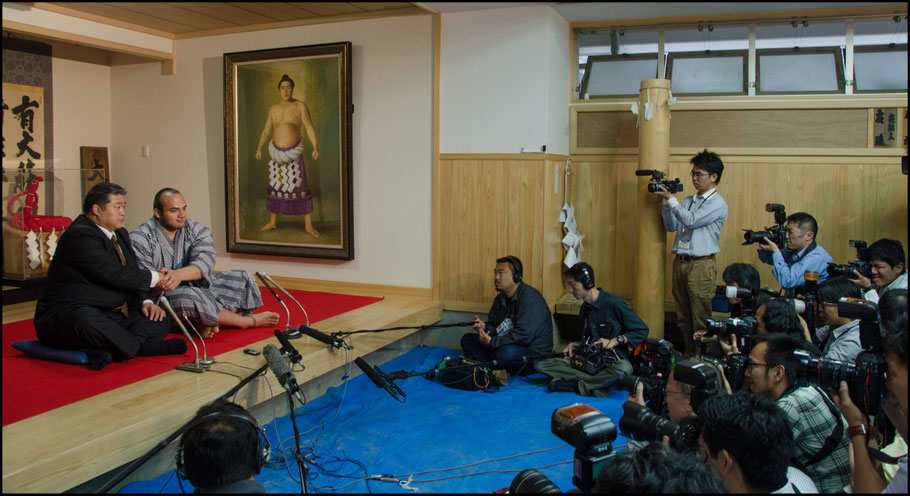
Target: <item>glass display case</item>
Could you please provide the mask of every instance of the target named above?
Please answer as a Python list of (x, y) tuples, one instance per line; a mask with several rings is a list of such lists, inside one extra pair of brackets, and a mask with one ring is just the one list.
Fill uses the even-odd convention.
[(13, 285), (44, 278), (56, 249), (59, 238), (75, 217), (81, 213), (81, 201), (85, 194), (94, 184), (105, 180), (105, 171), (96, 169), (60, 168), (10, 168), (4, 167), (2, 171), (2, 185), (3, 275), (4, 285)]

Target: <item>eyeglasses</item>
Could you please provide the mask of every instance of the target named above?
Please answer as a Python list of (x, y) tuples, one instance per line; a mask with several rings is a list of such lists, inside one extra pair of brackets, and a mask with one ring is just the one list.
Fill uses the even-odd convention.
[(775, 365), (764, 363), (759, 363), (753, 362), (750, 360), (751, 361), (747, 361), (746, 369), (747, 368), (749, 368), (761, 366), (773, 366)]
[(710, 175), (709, 173), (699, 172), (693, 171), (689, 174), (693, 177), (701, 177)]
[(665, 388), (664, 389), (664, 394), (675, 394), (684, 395), (688, 395), (691, 393), (687, 393), (678, 391), (671, 391)]

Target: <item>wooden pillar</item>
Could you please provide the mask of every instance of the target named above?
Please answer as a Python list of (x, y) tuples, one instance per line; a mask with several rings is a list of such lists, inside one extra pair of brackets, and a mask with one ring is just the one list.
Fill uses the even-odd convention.
[[(636, 208), (639, 214), (637, 228), (637, 249), (635, 258), (634, 309), (650, 329), (649, 338), (664, 338), (665, 309), (664, 302), (666, 287), (666, 249), (667, 235), (661, 219), (662, 199), (646, 190), (650, 176), (640, 176), (638, 180)], [(639, 105), (639, 169), (659, 170), (668, 176), (669, 168), (669, 147), (670, 113), (667, 103), (670, 87), (670, 79), (649, 79), (641, 81)], [(650, 119), (646, 119), (646, 104), (650, 101), (654, 110)]]

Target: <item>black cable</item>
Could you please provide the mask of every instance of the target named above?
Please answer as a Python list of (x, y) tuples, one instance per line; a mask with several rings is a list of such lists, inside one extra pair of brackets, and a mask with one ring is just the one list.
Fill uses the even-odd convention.
[[(171, 475), (165, 482), (164, 484), (161, 488), (158, 493), (161, 494), (167, 485), (174, 476), (176, 473), (176, 469)], [(181, 484), (181, 490), (182, 488), (182, 482)], [(179, 482), (179, 478), (178, 476), (178, 480)]]

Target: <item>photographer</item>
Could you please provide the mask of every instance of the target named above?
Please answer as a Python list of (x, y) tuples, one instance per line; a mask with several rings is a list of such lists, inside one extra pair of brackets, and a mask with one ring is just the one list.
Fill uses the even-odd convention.
[[(671, 422), (678, 424), (687, 417), (696, 415), (697, 405), (693, 404), (692, 392), (696, 389), (693, 385), (677, 381), (674, 373), (679, 362), (670, 370), (664, 390), (667, 417)], [(710, 366), (716, 370), (714, 389), (717, 395), (730, 394), (729, 386), (726, 382), (723, 370), (716, 368), (714, 364), (709, 361), (693, 357), (692, 361)], [(627, 397), (627, 401), (631, 401), (645, 407), (643, 384), (639, 383), (634, 393), (630, 392)]]
[(787, 216), (786, 231), (786, 248), (781, 248), (768, 238), (763, 238), (759, 245), (758, 250), (759, 259), (764, 263), (772, 265), (772, 272), (781, 287), (787, 291), (787, 296), (793, 296), (794, 291), (805, 285), (805, 272), (810, 271), (817, 272), (819, 276), (819, 283), (824, 281), (827, 276), (827, 264), (833, 262), (833, 258), (820, 246), (816, 242), (818, 227), (816, 220), (809, 213), (799, 212)]
[(812, 493), (819, 492), (810, 478), (797, 469), (788, 466), (796, 447), (786, 414), (773, 401), (755, 394), (743, 391), (730, 396), (709, 398), (699, 409), (699, 417), (703, 423), (699, 441), (699, 453), (709, 466), (724, 482), (730, 493)]
[(820, 319), (825, 325), (816, 330), (816, 336), (823, 352), (824, 358), (842, 361), (853, 362), (863, 348), (860, 342), (860, 320), (840, 316), (838, 310), (838, 300), (845, 297), (854, 298), (861, 298), (859, 288), (848, 279), (844, 277), (834, 277), (819, 285)]
[(552, 378), (548, 385), (548, 392), (576, 392), (585, 396), (607, 397), (615, 379), (615, 370), (632, 373), (632, 366), (629, 361), (628, 347), (635, 347), (647, 337), (649, 330), (642, 320), (634, 313), (622, 299), (595, 286), (593, 269), (587, 263), (579, 262), (564, 272), (566, 283), (574, 297), (583, 299), (580, 314), (584, 327), (583, 335), (588, 348), (596, 347), (595, 353), (607, 354), (611, 362), (593, 375), (574, 368), (570, 361), (575, 354), (578, 344), (572, 342), (564, 350), (568, 358), (553, 358), (536, 361), (534, 365), (538, 371)]
[[(782, 298), (772, 298), (756, 310), (755, 315), (756, 323), (755, 334), (788, 334), (801, 341), (804, 348), (818, 356), (822, 354), (821, 350), (809, 340), (809, 333), (806, 323), (798, 314), (794, 306), (793, 300)], [(737, 337), (734, 333), (729, 340), (720, 340), (720, 344), (726, 354), (738, 353), (748, 351), (739, 349), (736, 345)]]
[(703, 463), (686, 453), (680, 453), (654, 441), (639, 450), (625, 450), (605, 461), (596, 481), (594, 492), (600, 494), (690, 494), (723, 493), (727, 492), (722, 481)]
[[(747, 302), (751, 308), (753, 312), (770, 299), (769, 295), (761, 291), (761, 281), (759, 272), (750, 264), (742, 263), (734, 263), (727, 266), (724, 270), (722, 276), (725, 285), (748, 290), (752, 293), (751, 302)], [(743, 312), (743, 301), (739, 298), (727, 298), (727, 301), (730, 306), (730, 318), (739, 318), (745, 316)]]
[(223, 400), (217, 400), (200, 408), (181, 436), (177, 454), (177, 469), (181, 476), (190, 481), (199, 493), (266, 493), (264, 486), (253, 478), (268, 460), (270, 447), (264, 433), (251, 415), (242, 406)]
[(673, 292), (676, 307), (677, 321), (685, 344), (684, 357), (692, 356), (696, 352), (693, 338), (694, 332), (705, 330), (707, 318), (711, 317), (711, 303), (716, 291), (715, 283), (717, 270), (715, 254), (719, 252), (719, 238), (722, 226), (728, 215), (728, 206), (716, 189), (724, 169), (723, 161), (714, 153), (705, 150), (689, 160), (692, 165), (691, 176), (696, 195), (687, 197), (681, 202), (666, 188), (661, 186), (654, 193), (663, 199), (662, 217), (665, 228), (668, 232), (676, 232), (672, 251), (675, 255), (672, 270)]
[(849, 443), (844, 434), (846, 427), (845, 422), (835, 406), (823, 391), (814, 386), (795, 387), (797, 362), (794, 351), (803, 347), (800, 340), (789, 334), (762, 334), (754, 337), (754, 345), (749, 355), (748, 364), (745, 374), (749, 390), (776, 402), (783, 410), (789, 420), (797, 447), (793, 463), (807, 474), (822, 492), (838, 492), (849, 482), (850, 472), (848, 454)]
[[(854, 443), (853, 490), (857, 493), (886, 492), (903, 494), (907, 492), (907, 458), (905, 450), (900, 460), (897, 472), (886, 486), (885, 479), (879, 474), (867, 449), (855, 449), (856, 446), (866, 446), (872, 434), (866, 415), (855, 405), (850, 396), (847, 384), (842, 381), (839, 390), (832, 392), (832, 396), (848, 423), (847, 437)], [(905, 315), (903, 328), (895, 329), (888, 329), (884, 337), (885, 360), (887, 368), (886, 397), (882, 405), (882, 409), (895, 426), (902, 439), (907, 439), (907, 411), (908, 393), (907, 370), (907, 332)]]
[(884, 293), (892, 289), (907, 289), (907, 275), (904, 249), (898, 240), (883, 238), (870, 245), (868, 249), (868, 262), (871, 268), (872, 276), (871, 280), (862, 275), (855, 269), (853, 273), (856, 278), (851, 280), (864, 291), (862, 298), (876, 303)]

